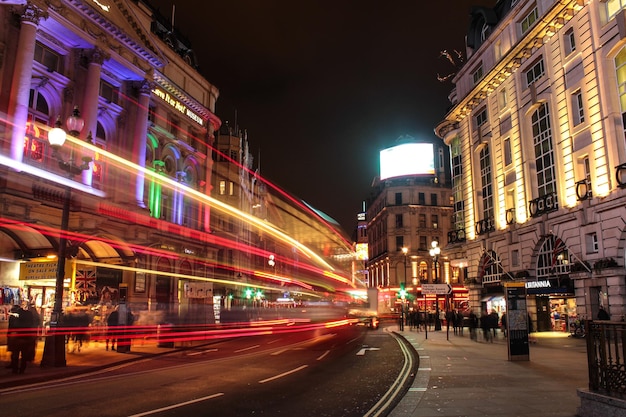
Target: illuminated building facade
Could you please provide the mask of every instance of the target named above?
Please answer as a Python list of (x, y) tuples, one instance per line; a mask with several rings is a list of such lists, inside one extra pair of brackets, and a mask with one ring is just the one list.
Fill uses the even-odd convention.
[[(420, 288), (422, 283), (434, 283), (437, 275), (439, 282), (463, 286), (462, 270), (444, 254), (437, 262), (438, 271), (435, 275), (435, 262), (429, 253), (433, 240), (443, 247), (450, 228), (450, 219), (452, 212), (452, 202), (448, 148), (437, 138), (417, 140), (409, 136), (399, 137), (394, 146), (381, 151), (381, 173), (373, 182), (371, 195), (365, 214), (368, 246), (367, 275), (369, 288), (379, 288), (379, 312), (398, 311), (397, 293), (404, 285), (415, 305), (423, 309), (424, 303)], [(426, 302), (426, 307), (434, 309), (435, 297)], [(408, 156), (408, 164), (403, 165), (400, 160)], [(404, 165), (400, 171), (393, 170)]]
[[(206, 311), (213, 312), (212, 284), (188, 281), (189, 276), (210, 276), (210, 263), (193, 260), (216, 258), (217, 248), (210, 246), (210, 206), (197, 202), (185, 189), (204, 194), (211, 182), (213, 133), (221, 123), (214, 113), (218, 90), (198, 73), (191, 46), (149, 5), (140, 1), (3, 2), (0, 8), (0, 39), (3, 46), (0, 109), (3, 115), (2, 150), (0, 246), (4, 262), (0, 262), (0, 280), (5, 288), (18, 287), (22, 292), (14, 294), (39, 306), (46, 316), (55, 288), (49, 272), (35, 267), (36, 273), (24, 276), (25, 265), (36, 265), (56, 250), (60, 213), (65, 187), (73, 188), (68, 229), (72, 260), (67, 276), (64, 306), (70, 305), (115, 302), (123, 288), (136, 311), (152, 311), (164, 316), (172, 312), (189, 317), (206, 318)], [(76, 146), (60, 151), (65, 157), (77, 160), (86, 155), (94, 159), (89, 168), (71, 179), (58, 165), (56, 154), (47, 141), (47, 133), (59, 116), (63, 122), (76, 106), (85, 125), (76, 135)]]
[[(0, 305), (0, 313), (19, 301), (34, 302), (47, 321), (54, 300), (56, 260), (49, 255), (59, 255), (61, 235), (69, 242), (62, 306), (97, 306), (99, 321), (106, 317), (107, 309), (124, 298), (138, 314), (141, 323), (181, 322), (192, 323), (213, 323), (228, 296), (245, 292), (248, 278), (255, 280), (255, 286), (281, 295), (293, 289), (334, 292), (338, 286), (355, 286), (346, 264), (353, 260), (353, 245), (324, 217), (309, 206), (265, 182), (253, 172), (246, 137), (225, 127), (225, 135), (217, 135), (222, 123), (214, 113), (219, 90), (199, 73), (193, 49), (183, 35), (148, 2), (137, 0), (84, 0), (52, 1), (0, 2), (0, 86), (0, 287), (4, 296)], [(64, 146), (56, 152), (46, 139), (56, 121), (68, 135)], [(68, 178), (68, 172), (60, 168), (60, 158), (72, 165), (91, 159), (87, 169)], [(76, 130), (62, 124), (78, 108), (84, 126)], [(68, 223), (64, 228), (62, 221), (68, 188), (71, 192)], [(274, 266), (267, 264), (271, 254)]]
[(490, 309), (503, 310), (503, 284), (507, 281), (522, 281), (527, 288), (529, 312), (536, 330), (567, 330), (567, 322), (574, 317), (596, 318), (599, 306), (603, 305), (615, 320), (626, 315), (625, 252), (626, 233), (623, 220), (626, 216), (624, 116), (626, 109), (624, 97), (626, 47), (625, 2), (589, 0), (500, 0), (494, 8), (477, 7), (472, 10), (466, 48), (467, 59), (454, 78), (454, 89), (450, 95), (453, 106), (435, 131), (451, 148), (454, 212), (446, 252), (466, 263), (472, 308), (476, 311)]

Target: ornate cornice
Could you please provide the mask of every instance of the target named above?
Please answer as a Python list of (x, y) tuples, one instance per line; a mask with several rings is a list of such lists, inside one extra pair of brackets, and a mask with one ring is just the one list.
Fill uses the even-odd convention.
[[(120, 0), (114, 0), (115, 5), (126, 19), (129, 25), (138, 37), (141, 43), (130, 37), (123, 31), (104, 16), (83, 1), (75, 0), (67, 0), (65, 2), (73, 7), (85, 18), (89, 20), (121, 44), (123, 44), (124, 48), (108, 45), (113, 51), (119, 51), (125, 48), (132, 51), (146, 61), (152, 66), (159, 68), (164, 66), (165, 62), (160, 58), (160, 54), (156, 48), (137, 22), (132, 16), (132, 14), (126, 7), (124, 2)], [(101, 37), (94, 31), (90, 31), (94, 37), (101, 39)], [(131, 60), (135, 65), (140, 64), (135, 60)]]
[(447, 116), (448, 120), (461, 121), (477, 107), (486, 97), (506, 80), (538, 49), (544, 45), (553, 35), (579, 12), (586, 5), (586, 0), (561, 0), (539, 20), (501, 60), (459, 103), (454, 106)]

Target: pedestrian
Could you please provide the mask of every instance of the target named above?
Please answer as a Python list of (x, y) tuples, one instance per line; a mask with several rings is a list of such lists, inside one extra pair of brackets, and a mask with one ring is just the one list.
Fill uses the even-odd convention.
[(119, 326), (119, 314), (116, 306), (112, 312), (111, 312), (107, 318), (107, 330), (105, 342), (105, 350), (109, 351), (109, 342), (111, 345), (111, 350), (116, 350), (116, 344), (118, 336), (116, 327)]
[(480, 325), (483, 332), (483, 335), (485, 342), (493, 342), (493, 338), (491, 332), (491, 321), (492, 321), (488, 312), (484, 311), (480, 318)]
[[(455, 325), (455, 314), (453, 310), (447, 310), (445, 316), (447, 331), (449, 333), (451, 327)], [(456, 333), (456, 327), (453, 327), (454, 331), (455, 335)]]
[(476, 341), (477, 341), (478, 318), (473, 311), (474, 310), (470, 310), (468, 317), (468, 323), (470, 334), (470, 339)]
[(504, 312), (501, 317), (500, 321), (501, 327), (503, 334), (504, 338), (507, 338), (507, 329), (506, 312)]
[(456, 313), (455, 322), (456, 320), (456, 326), (458, 330), (458, 334), (463, 337), (464, 329), (464, 317), (461, 311), (457, 310)]
[(8, 336), (7, 347), (11, 354), (11, 362), (10, 366), (14, 374), (20, 373), (24, 373), (28, 363), (34, 360), (36, 348), (36, 331), (34, 319), (30, 311), (24, 309), (18, 305), (14, 305), (10, 312), (7, 336)]
[(490, 328), (492, 329), (493, 333), (493, 339), (495, 339), (497, 335), (497, 330), (499, 322), (499, 317), (497, 311), (493, 309), (489, 317)]
[(608, 313), (605, 309), (603, 305), (600, 305), (599, 310), (597, 317), (598, 320), (610, 320), (610, 317)]

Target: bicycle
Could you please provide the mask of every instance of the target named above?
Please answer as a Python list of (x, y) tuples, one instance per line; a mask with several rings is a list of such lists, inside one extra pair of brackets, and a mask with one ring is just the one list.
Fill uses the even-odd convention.
[(575, 319), (574, 321), (570, 322), (570, 336), (580, 338), (584, 338), (586, 335), (584, 323), (581, 319)]

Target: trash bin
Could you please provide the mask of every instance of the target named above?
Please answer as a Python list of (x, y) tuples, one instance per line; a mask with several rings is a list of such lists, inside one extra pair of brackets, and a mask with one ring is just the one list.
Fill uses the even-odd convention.
[(157, 324), (157, 347), (164, 348), (174, 348), (174, 342), (171, 337), (172, 330), (173, 326), (169, 323)]

